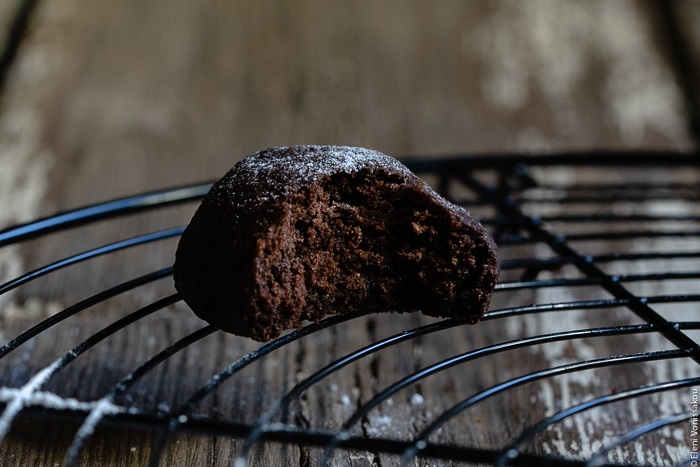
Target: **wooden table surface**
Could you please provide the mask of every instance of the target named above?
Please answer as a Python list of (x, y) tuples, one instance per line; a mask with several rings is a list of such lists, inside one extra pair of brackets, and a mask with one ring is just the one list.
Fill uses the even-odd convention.
[[(418, 155), (422, 157), (499, 152), (551, 152), (599, 149), (650, 149), (689, 150), (697, 148), (696, 110), (700, 105), (700, 3), (689, 0), (669, 2), (672, 22), (660, 1), (388, 1), (384, 2), (125, 0), (94, 2), (83, 0), (0, 0), (0, 54), (4, 57), (0, 93), (0, 228), (76, 207), (138, 193), (219, 178), (238, 160), (264, 147), (309, 144), (364, 146), (395, 156)], [(598, 318), (572, 314), (559, 324), (536, 316), (505, 327), (488, 322), (468, 332), (457, 330), (410, 341), (352, 365), (311, 390), (291, 408), (292, 420), (317, 429), (337, 429), (359, 403), (410, 372), (454, 354), (494, 341), (577, 323), (592, 324)], [(251, 422), (296, 381), (340, 356), (376, 340), (431, 321), (418, 315), (371, 317), (297, 343), (245, 370), (200, 406), (201, 413)], [(524, 361), (501, 357), (446, 373), (401, 392), (362, 423), (358, 434), (409, 439), (441, 410), (505, 377), (557, 364), (585, 350), (596, 356), (613, 355), (620, 342), (605, 342), (599, 347), (537, 349)], [(57, 310), (115, 284), (172, 264), (176, 238), (78, 264), (0, 296), (0, 345)], [(544, 415), (623, 384), (640, 385), (655, 381), (655, 370), (694, 375), (695, 368), (672, 366), (632, 373), (611, 384), (616, 375), (605, 373), (529, 385), (452, 422), (436, 440), (496, 449)], [(204, 325), (180, 303), (114, 335), (55, 376), (45, 390), (88, 402), (104, 395), (121, 377), (164, 347)], [(188, 222), (196, 206), (189, 204), (89, 226), (0, 249), (0, 283), (47, 263), (96, 246)], [(57, 326), (0, 361), (0, 386), (17, 387), (74, 346), (126, 312), (173, 292), (171, 281), (165, 280), (104, 303)], [(216, 372), (259, 344), (217, 332), (157, 368), (130, 392), (128, 403), (145, 409), (176, 407)], [(63, 458), (78, 425), (21, 416), (0, 446), (1, 466), (63, 466)], [(156, 434), (148, 430), (97, 429), (78, 465), (144, 466)], [(160, 465), (227, 466), (241, 447), (241, 440), (181, 435), (171, 442)], [(611, 436), (588, 425), (607, 416), (598, 412), (551, 432), (530, 450), (572, 456), (589, 455)], [(688, 440), (673, 433), (662, 443), (657, 439), (622, 452), (628, 461), (667, 464), (684, 458)], [(254, 450), (254, 465), (314, 465), (321, 450), (269, 443)], [(346, 451), (335, 458), (335, 465), (398, 466), (398, 457)], [(503, 297), (494, 306), (549, 299), (534, 294)], [(639, 351), (659, 345), (651, 336), (628, 343)], [(454, 463), (420, 460), (418, 465), (449, 465)], [(664, 403), (680, 404), (682, 393)]]

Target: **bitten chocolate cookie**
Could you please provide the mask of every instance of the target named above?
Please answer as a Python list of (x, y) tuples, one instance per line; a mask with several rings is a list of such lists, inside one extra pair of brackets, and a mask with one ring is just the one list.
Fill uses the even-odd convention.
[(328, 314), (344, 314), (362, 311), (422, 312), (427, 315), (476, 323), (487, 310), (500, 268), (495, 244), (482, 226), (461, 208), (446, 201), (398, 161), (375, 151), (358, 148), (317, 146), (266, 149), (239, 162), (208, 193), (179, 242), (174, 271), (175, 286), (185, 301), (199, 317), (223, 330), (263, 342), (279, 336), (282, 331), (299, 327), (303, 320), (318, 321)]

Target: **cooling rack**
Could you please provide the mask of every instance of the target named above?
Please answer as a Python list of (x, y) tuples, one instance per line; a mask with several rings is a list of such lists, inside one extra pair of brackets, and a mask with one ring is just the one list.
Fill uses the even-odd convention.
[[(233, 463), (244, 466), (258, 440), (319, 448), (318, 463), (333, 464), (343, 453), (358, 451), (394, 455), (396, 462), (409, 466), (415, 458), (496, 465), (639, 465), (649, 461), (645, 455), (631, 455), (634, 443), (672, 428), (688, 443), (672, 459), (680, 465), (695, 465), (690, 455), (697, 410), (691, 405), (700, 383), (700, 353), (694, 332), (700, 329), (697, 311), (700, 246), (700, 159), (694, 154), (658, 152), (592, 152), (574, 154), (458, 156), (441, 159), (404, 158), (404, 162), (448, 198), (475, 214), (498, 242), (503, 272), (491, 308), (483, 320), (507, 328), (522, 317), (602, 310), (597, 326), (581, 326), (579, 321), (563, 319), (566, 327), (555, 332), (537, 332), (511, 339), (487, 340), (465, 352), (446, 354), (432, 364), (417, 368), (359, 402), (342, 424), (327, 431), (288, 421), (289, 410), (308, 389), (318, 386), (339, 370), (401, 343), (466, 327), (450, 320), (436, 320), (371, 342), (303, 375), (274, 402), (261, 408), (254, 422), (196, 412), (200, 404), (248, 366), (313, 335), (361, 319), (366, 313), (326, 319), (288, 334), (226, 364), (175, 408), (147, 410), (124, 402), (122, 396), (159, 365), (218, 330), (205, 325), (156, 352), (125, 375), (97, 401), (76, 401), (42, 390), (54, 376), (106, 338), (181, 300), (176, 294), (167, 295), (112, 322), (49, 365), (34, 373), (22, 387), (1, 387), (0, 440), (7, 435), (15, 418), (25, 413), (76, 420), (81, 425), (66, 455), (66, 465), (73, 465), (98, 424), (157, 430), (159, 434), (150, 451), (150, 465), (157, 465), (164, 450), (178, 432), (244, 439)], [(491, 385), (458, 397), (456, 403), (429, 415), (408, 439), (396, 439), (356, 429), (368, 423), (368, 417), (399, 392), (448, 370), (505, 353), (511, 361), (527, 361), (533, 347), (556, 343), (577, 346), (581, 340), (619, 338), (621, 352), (603, 357), (569, 358), (543, 368), (514, 375), (502, 371)], [(591, 393), (577, 400), (554, 394), (557, 410), (534, 411), (535, 417), (524, 420), (513, 412), (505, 423), (517, 427), (496, 447), (445, 441), (439, 434), (450, 422), (491, 399), (525, 386), (559, 377), (609, 369), (608, 393)], [(201, 199), (212, 185), (206, 183), (139, 195), (63, 213), (0, 231), (0, 248), (75, 227)], [(552, 451), (552, 428), (584, 414), (623, 402), (665, 405), (666, 410), (651, 410), (649, 417), (622, 424), (613, 417), (597, 417), (598, 424), (588, 424), (589, 433), (604, 431), (610, 434), (584, 457), (563, 457)], [(51, 327), (99, 303), (172, 275), (169, 267), (137, 277), (79, 301), (22, 332), (0, 348), (0, 359), (31, 341), (42, 338)], [(0, 295), (45, 275), (103, 255), (181, 235), (182, 226), (123, 240), (68, 257), (24, 274), (0, 286)], [(680, 361), (685, 371), (658, 372), (651, 383), (618, 388), (615, 376), (647, 363)], [(627, 349), (624, 337), (654, 336), (659, 348)], [(546, 300), (550, 291), (591, 290), (601, 293), (575, 295), (576, 300)], [(664, 404), (668, 394), (679, 394), (687, 404)], [(549, 444), (540, 441), (549, 432)], [(484, 324), (469, 329), (476, 333)]]

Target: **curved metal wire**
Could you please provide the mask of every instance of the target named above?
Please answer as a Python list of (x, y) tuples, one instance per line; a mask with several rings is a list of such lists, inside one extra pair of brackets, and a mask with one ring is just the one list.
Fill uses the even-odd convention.
[(30, 281), (47, 274), (77, 263), (99, 256), (117, 251), (123, 249), (159, 240), (181, 235), (184, 231), (185, 227), (177, 227), (137, 237), (107, 245), (81, 253), (58, 261), (32, 271), (0, 285), (0, 295), (5, 293)]
[[(523, 281), (500, 283), (496, 285), (495, 291), (510, 290), (508, 291), (532, 288), (597, 285), (603, 283), (603, 278), (597, 277), (589, 277), (585, 278), (573, 278), (542, 280)], [(620, 282), (658, 281), (696, 279), (700, 278), (700, 272), (673, 272), (669, 273), (655, 273), (631, 275), (622, 275), (616, 276)]]
[(666, 426), (678, 423), (685, 420), (691, 419), (694, 416), (692, 412), (685, 413), (669, 416), (657, 421), (645, 425), (627, 433), (604, 447), (590, 459), (586, 462), (584, 467), (596, 467), (604, 464), (604, 456), (618, 447), (634, 439), (657, 430)]
[(111, 389), (107, 395), (101, 398), (80, 427), (68, 449), (64, 463), (66, 467), (70, 467), (74, 465), (86, 440), (92, 435), (95, 429), (109, 409), (111, 405), (118, 396), (124, 393), (149, 372), (162, 362), (190, 345), (212, 334), (218, 329), (213, 326), (209, 325), (186, 336), (155, 355), (123, 378)]
[(33, 377), (21, 388), (15, 396), (6, 406), (0, 418), (0, 442), (4, 439), (14, 418), (24, 407), (26, 400), (30, 398), (32, 394), (44, 385), (56, 372), (65, 367), (83, 353), (104, 339), (127, 326), (161, 309), (180, 301), (179, 295), (175, 294), (157, 301), (138, 310), (120, 319), (94, 334), (74, 348), (65, 355), (43, 369)]
[[(193, 417), (188, 423), (182, 426), (182, 433), (198, 435), (245, 438), (252, 429), (250, 425), (228, 420), (218, 420), (205, 417)], [(456, 461), (492, 463), (499, 453), (493, 450), (443, 444), (429, 443), (423, 452), (426, 457)], [(264, 433), (263, 438), (268, 441), (301, 445), (324, 447), (332, 437), (331, 433), (306, 429), (287, 425)], [(160, 417), (155, 413), (148, 413), (131, 409), (125, 412), (110, 413), (105, 416), (103, 424), (121, 428), (132, 428), (136, 427), (162, 431), (167, 428), (168, 420)], [(352, 436), (343, 444), (349, 449), (372, 452), (380, 452), (399, 455), (409, 446), (409, 442), (390, 438), (369, 438), (362, 436)], [(583, 467), (583, 461), (532, 454), (523, 454), (516, 460), (516, 464), (527, 466), (537, 465), (563, 467)], [(60, 420), (80, 423), (89, 412), (85, 410), (63, 411), (42, 407), (29, 406), (24, 411)], [(610, 467), (620, 467), (619, 464)]]
[(179, 187), (116, 200), (98, 204), (58, 214), (0, 231), (0, 247), (70, 228), (105, 219), (139, 212), (149, 209), (201, 199), (211, 189), (212, 183), (204, 183), (195, 185)]
[(491, 355), (524, 347), (553, 342), (583, 338), (646, 333), (659, 331), (659, 327), (652, 325), (637, 325), (633, 326), (627, 326), (591, 329), (560, 332), (530, 337), (487, 346), (441, 361), (405, 377), (383, 390), (355, 411), (351, 417), (343, 424), (341, 430), (337, 432), (332, 441), (324, 450), (324, 459), (321, 465), (327, 465), (331, 460), (335, 450), (349, 437), (351, 428), (365, 417), (373, 409), (399, 391), (429, 376), (457, 365)]
[[(700, 231), (691, 231), (683, 230), (681, 231), (635, 231), (613, 232), (607, 231), (582, 234), (570, 234), (566, 235), (562, 234), (558, 235), (560, 242), (569, 241), (575, 241), (582, 242), (586, 241), (615, 240), (623, 240), (637, 238), (663, 238), (672, 237), (687, 238), (700, 236)], [(500, 238), (498, 243), (502, 246), (535, 244), (533, 243), (547, 242), (548, 236), (535, 236), (512, 235)]]
[(700, 353), (700, 349), (678, 349), (616, 356), (574, 363), (551, 368), (532, 373), (506, 381), (490, 388), (466, 399), (447, 410), (420, 432), (414, 441), (413, 446), (405, 451), (402, 457), (402, 465), (408, 465), (421, 450), (425, 448), (428, 437), (448, 421), (468, 408), (492, 396), (511, 388), (527, 383), (563, 374), (616, 365), (689, 357)]
[[(693, 340), (675, 328), (667, 326), (668, 322), (663, 316), (649, 306), (651, 298), (639, 297), (633, 294), (621, 284), (618, 276), (607, 274), (596, 265), (590, 255), (584, 256), (571, 247), (566, 241), (566, 235), (555, 235), (543, 228), (539, 219), (529, 218), (526, 229), (534, 235), (543, 237), (550, 248), (560, 255), (574, 259), (573, 264), (584, 274), (589, 277), (598, 277), (602, 279), (601, 286), (615, 297), (627, 301), (627, 307), (638, 316), (650, 324), (658, 324), (664, 326), (662, 332), (663, 336), (677, 347), (687, 349), (699, 346)], [(514, 203), (508, 203), (509, 198), (503, 200), (510, 211), (519, 212)], [(700, 364), (700, 356), (693, 354), (691, 358)]]
[[(655, 252), (633, 253), (616, 253), (601, 255), (592, 255), (591, 258), (593, 263), (606, 263), (618, 261), (635, 261), (665, 259), (683, 259), (700, 258), (700, 251), (695, 252)], [(502, 261), (501, 270), (535, 267), (548, 267), (561, 266), (567, 264), (573, 264), (577, 258), (567, 257), (553, 257), (544, 259), (540, 258), (530, 258), (510, 260)]]
[(173, 269), (170, 267), (140, 277), (123, 283), (94, 295), (59, 312), (47, 318), (31, 328), (16, 337), (0, 348), (0, 359), (30, 339), (71, 316), (92, 306), (125, 292), (154, 281), (168, 276), (172, 274)]
[[(598, 223), (631, 222), (666, 222), (670, 221), (681, 222), (700, 222), (700, 216), (686, 215), (659, 215), (627, 214), (592, 213), (588, 214), (570, 214), (539, 216), (538, 217), (541, 222), (568, 222), (573, 223), (594, 222)], [(513, 226), (525, 224), (527, 221), (527, 217), (502, 215), (501, 216), (488, 218), (481, 218), (479, 221), (482, 225)]]
[(611, 394), (594, 399), (569, 408), (539, 422), (525, 431), (513, 441), (510, 444), (499, 457), (496, 461), (496, 467), (504, 467), (519, 456), (519, 446), (545, 430), (550, 426), (578, 413), (597, 407), (611, 403), (644, 395), (673, 390), (698, 384), (700, 383), (700, 378), (691, 378), (683, 380), (664, 383), (632, 389)]
[(269, 424), (275, 415), (286, 409), (294, 398), (313, 385), (334, 372), (353, 362), (391, 346), (410, 339), (458, 326), (464, 324), (449, 320), (445, 320), (400, 333), (371, 344), (331, 363), (296, 385), (279, 399), (255, 422), (253, 431), (248, 436), (236, 461), (238, 464), (245, 463), (251, 449), (265, 430), (269, 429)]
[[(562, 302), (547, 304), (533, 304), (533, 305), (490, 311), (488, 316), (493, 317), (500, 315), (522, 314), (534, 312), (557, 311), (564, 311), (579, 308), (610, 308), (620, 306), (628, 306), (631, 302), (627, 299), (603, 299), (601, 300), (594, 300), (570, 302)], [(700, 301), (700, 294), (687, 295), (641, 297), (642, 302), (650, 304), (665, 303), (695, 302)], [(658, 324), (662, 330), (675, 329), (666, 325), (670, 324), (665, 320), (663, 323)], [(512, 312), (517, 309), (517, 313)]]
[(175, 416), (169, 419), (167, 431), (163, 431), (157, 442), (151, 451), (149, 459), (149, 466), (156, 467), (170, 436), (190, 420), (189, 415), (201, 401), (234, 375), (247, 366), (273, 351), (299, 339), (303, 337), (335, 325), (370, 314), (369, 311), (352, 315), (334, 316), (317, 323), (312, 324), (277, 339), (265, 345), (241, 358), (213, 376), (210, 380), (191, 396), (178, 410)]

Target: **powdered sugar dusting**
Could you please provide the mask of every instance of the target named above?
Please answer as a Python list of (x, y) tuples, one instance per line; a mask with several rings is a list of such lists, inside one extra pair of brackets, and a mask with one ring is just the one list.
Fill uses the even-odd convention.
[(320, 176), (330, 175), (336, 173), (353, 173), (363, 168), (372, 169), (383, 166), (394, 172), (399, 172), (403, 175), (411, 175), (407, 168), (394, 159), (379, 152), (362, 148), (335, 146), (297, 146), (268, 149), (258, 152), (242, 161), (239, 165), (241, 170), (252, 173), (255, 178), (279, 172), (280, 167), (284, 168), (283, 177), (294, 183), (312, 182)]
[[(25, 399), (25, 406), (38, 406), (48, 409), (82, 411), (90, 411), (96, 408), (103, 401), (89, 402), (85, 402), (72, 398), (64, 398), (51, 392), (36, 391), (29, 397)], [(9, 402), (15, 399), (20, 392), (22, 388), (16, 388), (0, 387), (0, 402)], [(107, 410), (101, 409), (103, 414), (124, 412), (127, 410), (113, 404)]]
[(416, 182), (420, 180), (402, 164), (395, 159), (376, 151), (360, 148), (333, 146), (296, 146), (265, 149), (246, 158), (237, 164), (212, 190), (214, 196), (221, 194), (239, 207), (253, 206), (270, 201), (278, 200), (298, 191), (300, 187), (313, 185), (334, 174), (343, 173), (351, 174), (363, 170), (374, 171), (383, 170)]
[(37, 389), (42, 386), (61, 365), (64, 359), (62, 358), (55, 361), (49, 366), (43, 369), (33, 377), (21, 388), (17, 391), (15, 395), (8, 403), (0, 419), (0, 441), (6, 436), (15, 417), (22, 409), (32, 397)]
[(302, 187), (315, 185), (325, 178), (340, 173), (352, 174), (365, 170), (369, 172), (383, 171), (402, 178), (402, 183), (419, 186), (424, 192), (447, 210), (457, 215), (462, 221), (481, 231), (481, 225), (467, 214), (464, 209), (447, 201), (396, 159), (376, 151), (363, 148), (340, 146), (296, 146), (264, 149), (242, 160), (223, 178), (210, 191), (208, 198), (222, 204), (230, 204), (240, 209), (258, 210), (260, 205), (277, 202), (299, 191)]
[(68, 458), (74, 460), (79, 452), (80, 447), (86, 438), (93, 434), (96, 426), (107, 415), (126, 412), (126, 408), (115, 405), (110, 398), (106, 397), (94, 402), (85, 402), (72, 398), (64, 398), (56, 394), (49, 392), (36, 391), (50, 376), (58, 366), (61, 360), (59, 359), (52, 365), (46, 368), (39, 373), (22, 388), (16, 388), (0, 387), (0, 401), (8, 404), (6, 409), (0, 421), (0, 439), (6, 435), (15, 416), (26, 406), (39, 406), (47, 409), (81, 411), (86, 411), (90, 412), (76, 435), (68, 453)]
[(91, 410), (88, 416), (83, 423), (76, 434), (69, 448), (67, 456), (67, 465), (72, 465), (79, 454), (80, 449), (86, 439), (94, 433), (96, 427), (106, 414), (113, 414), (124, 410), (113, 403), (109, 395), (91, 404)]

